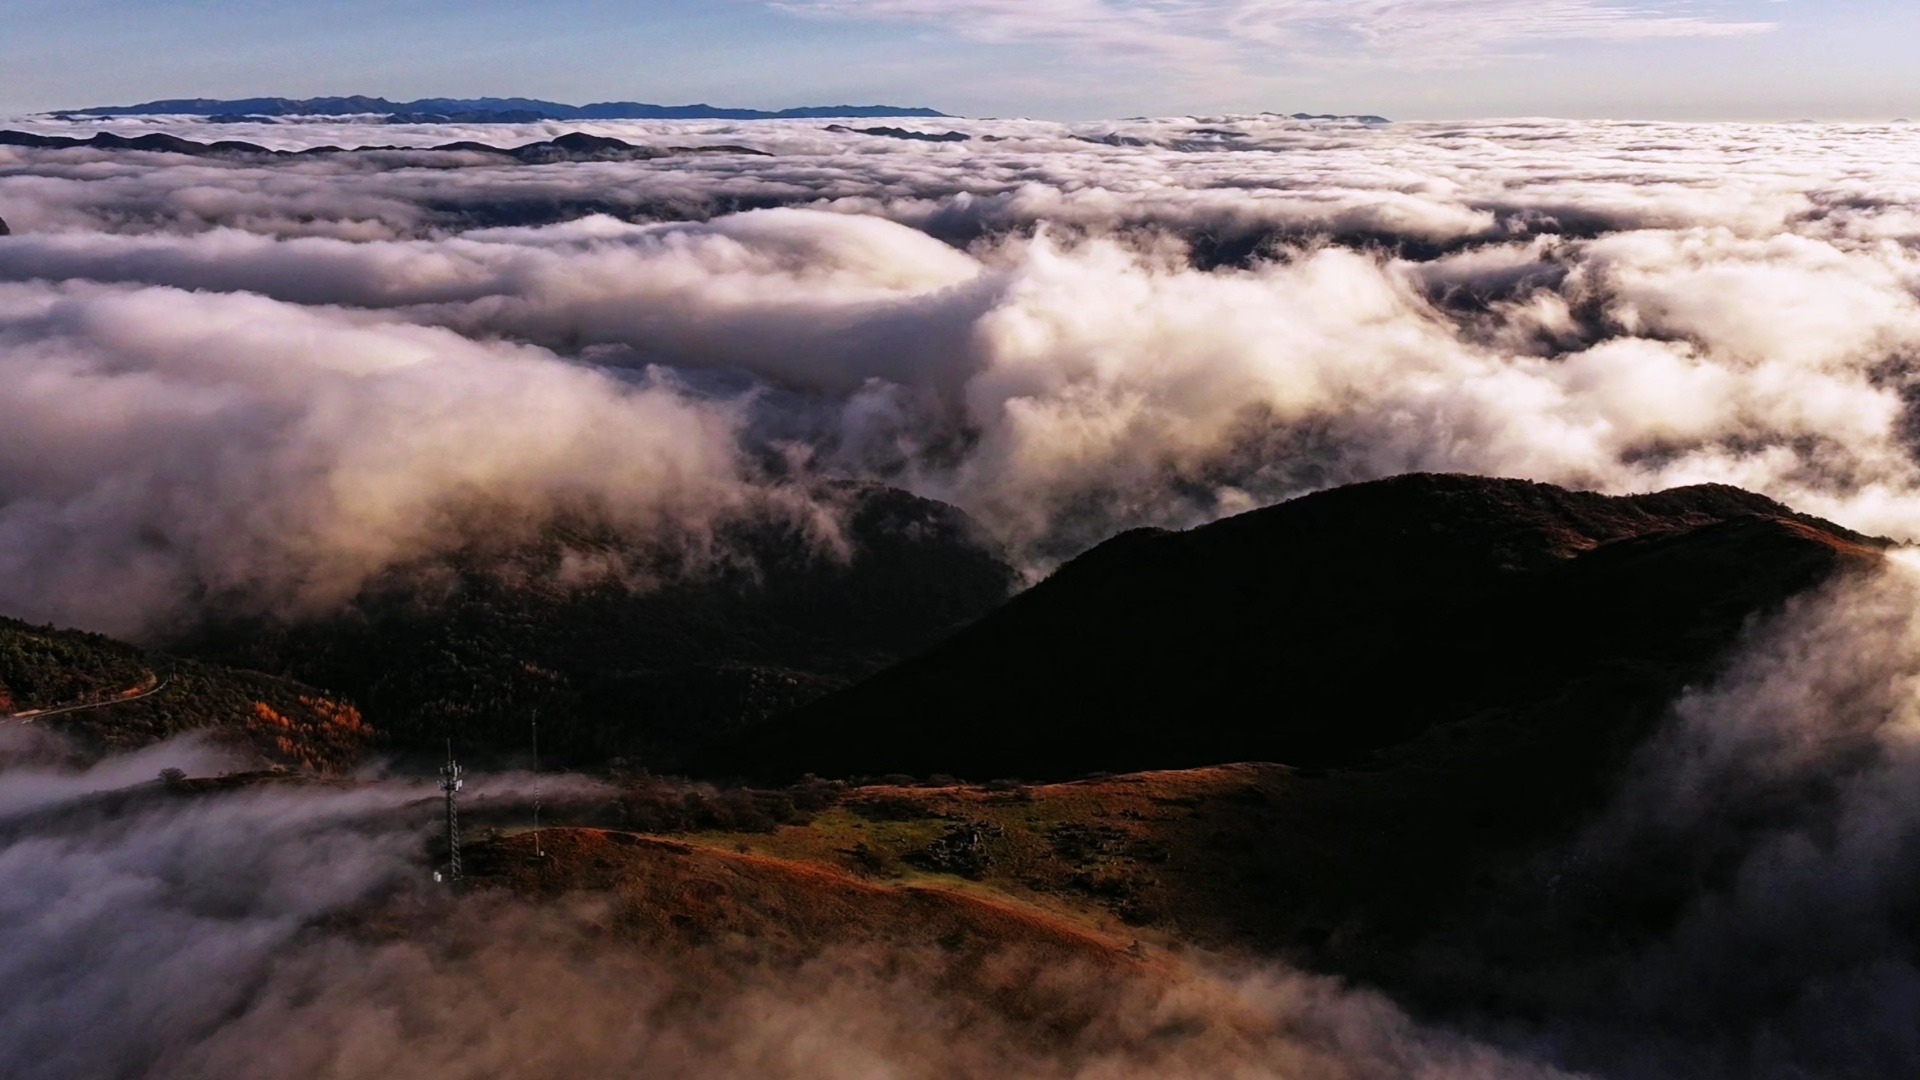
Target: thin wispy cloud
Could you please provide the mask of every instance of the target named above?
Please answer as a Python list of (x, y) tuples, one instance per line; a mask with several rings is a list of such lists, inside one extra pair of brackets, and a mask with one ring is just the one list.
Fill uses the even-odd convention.
[(971, 39), (996, 43), (1044, 42), (1077, 45), (1121, 54), (1155, 54), (1196, 61), (1225, 59), (1233, 36), (1226, 31), (1224, 6), (1214, 0), (778, 0), (772, 6), (798, 14), (833, 19), (921, 22), (937, 25)]
[(1473, 61), (1526, 42), (1584, 39), (1621, 40), (1752, 35), (1776, 29), (1772, 22), (1716, 18), (1717, 4), (1608, 3), (1603, 0), (777, 0), (776, 8), (817, 18), (927, 22), (979, 41), (1065, 44), (1110, 53), (1156, 54), (1178, 61), (1205, 63), (1279, 56), (1295, 59), (1387, 58), (1438, 65)]

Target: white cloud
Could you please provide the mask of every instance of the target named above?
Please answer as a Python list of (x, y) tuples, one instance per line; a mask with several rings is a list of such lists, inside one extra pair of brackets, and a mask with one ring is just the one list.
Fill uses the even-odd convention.
[[(185, 614), (212, 595), (294, 610), (325, 604), (385, 568), (459, 539), (451, 524), (482, 495), (524, 520), (589, 503), (636, 529), (695, 535), (775, 491), (759, 461), (895, 484), (963, 506), (1037, 569), (1131, 525), (1184, 526), (1323, 486), (1414, 469), (1479, 471), (1624, 492), (1699, 481), (1734, 482), (1868, 531), (1920, 539), (1912, 364), (1920, 352), (1920, 137), (1912, 129), (1530, 122), (1365, 128), (1242, 116), (1075, 125), (939, 120), (975, 141), (936, 145), (825, 131), (825, 124), (602, 125), (598, 130), (653, 142), (752, 141), (774, 157), (696, 157), (550, 168), (480, 164), (443, 168), (343, 157), (271, 165), (69, 151), (0, 158), (0, 208), (18, 232), (0, 243), (0, 540), (0, 611), (124, 631)], [(353, 141), (353, 129), (261, 127), (285, 140)], [(364, 141), (444, 140), (449, 132), (360, 128)], [(469, 228), (504, 208), (546, 224)]]
[(385, 324), (339, 309), (297, 306), (254, 295), (31, 282), (0, 286), (0, 355), (10, 388), (0, 413), (0, 611), (125, 633), (150, 631), (183, 614), (191, 596), (295, 612), (339, 602), (381, 569), (446, 548), (476, 529), (519, 531), (571, 506), (663, 536), (685, 528), (700, 533), (746, 498), (730, 409), (688, 400), (668, 382), (633, 385), (520, 346), (469, 340), (438, 328)]

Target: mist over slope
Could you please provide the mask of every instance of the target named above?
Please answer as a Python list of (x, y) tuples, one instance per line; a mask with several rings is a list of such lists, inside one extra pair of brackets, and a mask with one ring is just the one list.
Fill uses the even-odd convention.
[[(1148, 775), (1033, 788), (876, 789), (850, 795), (876, 846), (892, 822), (945, 834), (1021, 827), (1114, 898), (1121, 850), (1155, 879), (1152, 900), (1185, 900), (1130, 930), (1021, 915), (985, 883), (857, 881), (844, 870), (739, 853), (738, 832), (649, 840), (585, 829), (554, 832), (544, 870), (524, 834), (475, 845), (480, 892), (452, 894), (426, 885), (437, 800), (426, 782), (165, 784), (150, 779), (165, 765), (200, 775), (239, 766), (228, 754), (189, 742), (76, 767), (72, 750), (33, 728), (0, 726), (0, 967), (19, 990), (0, 1010), (0, 1051), (31, 1076), (389, 1076), (433, 1071), (506, 1076), (637, 1070), (660, 1075), (1162, 1077), (1709, 1077), (1908, 1076), (1916, 1064), (1907, 999), (1917, 961), (1913, 725), (1920, 588), (1904, 554), (1832, 579), (1748, 625), (1729, 664), (1679, 697), (1579, 829), (1498, 860), (1483, 857), (1539, 816), (1535, 792), (1491, 774), (1464, 788), (1447, 767), (1477, 740), (1455, 740), (1324, 774), (1269, 767)], [(1291, 954), (1387, 988), (1418, 1007), (1418, 1022), (1383, 997), (1268, 961), (1221, 962), (1159, 945), (1157, 930), (1243, 919), (1244, 941), (1312, 943)], [(527, 777), (479, 775), (468, 795), (472, 826), (515, 819), (486, 805), (526, 795)], [(1399, 834), (1409, 809), (1464, 826), (1465, 848)], [(546, 788), (634, 797), (549, 776)], [(1465, 879), (1471, 903), (1448, 903), (1449, 873)], [(1161, 840), (1136, 849), (1124, 828)]]
[[(1130, 802), (1092, 824), (1053, 833), (1056, 852), (1107, 851), (1079, 874), (1127, 920), (1179, 928), (1184, 937), (1271, 949), (1388, 989), (1436, 1014), (1550, 1031), (1557, 1063), (1607, 1076), (1899, 1075), (1914, 1063), (1894, 1012), (1920, 955), (1912, 914), (1911, 812), (1875, 792), (1905, 785), (1913, 579), (1902, 552), (1743, 491), (1712, 485), (1615, 498), (1511, 480), (1414, 474), (1320, 493), (1181, 533), (1138, 529), (1100, 546), (944, 643), (867, 681), (765, 725), (705, 761), (762, 778), (893, 774), (1053, 780), (1244, 761), (1285, 763), (1222, 777), (1233, 793), (1210, 801), (1161, 774), (1046, 786), (1042, 807), (1077, 786)], [(1785, 914), (1776, 902), (1849, 915)]]
[[(336, 1077), (625, 1075), (838, 1078), (1274, 1076), (1327, 1080), (1392, 1074), (1434, 1080), (1542, 1080), (1564, 1074), (1417, 1022), (1381, 998), (1279, 966), (1219, 971), (1167, 961), (1078, 966), (1016, 944), (968, 948), (825, 944), (784, 963), (759, 963), (748, 949), (637, 938), (614, 904), (586, 895), (535, 905), (499, 889), (459, 895), (430, 885), (420, 840), (435, 806), (427, 784), (273, 785), (192, 795), (147, 779), (164, 764), (196, 773), (227, 764), (200, 746), (175, 744), (80, 771), (47, 763), (52, 748), (21, 729), (0, 729), (0, 970), (15, 990), (0, 1006), (0, 1053), (12, 1075), (39, 1080), (112, 1076)], [(832, 884), (865, 919), (897, 910), (883, 890), (844, 879)], [(1026, 1003), (1070, 1003), (1070, 1022), (967, 990), (974, 978)]]
[(1006, 600), (1019, 577), (963, 513), (892, 489), (848, 484), (808, 492), (834, 523), (841, 550), (783, 516), (729, 524), (708, 541), (709, 555), (694, 560), (588, 521), (556, 523), (530, 542), (479, 542), (443, 557), (405, 565), (378, 576), (336, 612), (299, 617), (227, 615), (176, 643), (184, 651), (240, 667), (298, 678), (349, 695), (393, 745), (438, 751), (449, 736), (460, 752), (525, 753), (530, 715), (542, 717), (542, 744), (549, 763), (589, 764), (627, 758), (672, 770), (691, 753), (928, 647)]

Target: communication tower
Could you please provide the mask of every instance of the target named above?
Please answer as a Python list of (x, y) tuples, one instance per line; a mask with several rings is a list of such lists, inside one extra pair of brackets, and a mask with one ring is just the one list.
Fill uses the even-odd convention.
[(541, 792), (538, 747), (538, 709), (532, 711), (531, 728), (533, 766), (533, 834), (536, 846), (536, 858), (544, 858), (543, 838), (540, 828)]
[(456, 798), (463, 785), (461, 768), (453, 757), (449, 738), (447, 762), (442, 769), (440, 786), (445, 798), (446, 824), (449, 848), (448, 882), (457, 883), (462, 879), (461, 848), (457, 812)]

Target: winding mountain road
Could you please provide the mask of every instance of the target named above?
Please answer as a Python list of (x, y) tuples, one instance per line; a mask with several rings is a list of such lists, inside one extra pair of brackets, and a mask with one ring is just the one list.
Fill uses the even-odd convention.
[(111, 698), (88, 703), (38, 710), (28, 710), (0, 716), (0, 721), (16, 721), (24, 724), (59, 715), (129, 703), (152, 697), (164, 691), (171, 684), (171, 673), (163, 679), (156, 679), (149, 675), (148, 686), (131, 688)]

